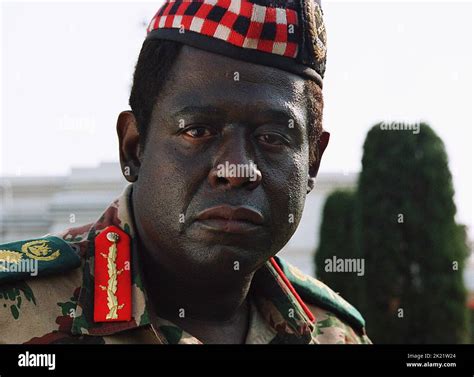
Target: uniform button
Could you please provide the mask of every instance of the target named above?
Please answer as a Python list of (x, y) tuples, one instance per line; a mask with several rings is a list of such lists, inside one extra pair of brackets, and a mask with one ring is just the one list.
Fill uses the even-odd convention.
[(112, 242), (117, 242), (119, 239), (119, 235), (117, 233), (113, 232), (109, 232), (107, 235), (107, 239)]

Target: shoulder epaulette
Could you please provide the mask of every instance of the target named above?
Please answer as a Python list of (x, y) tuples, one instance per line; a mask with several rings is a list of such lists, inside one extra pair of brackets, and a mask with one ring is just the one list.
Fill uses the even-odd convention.
[(274, 257), (286, 276), (303, 300), (311, 304), (332, 312), (338, 316), (356, 329), (361, 331), (365, 326), (365, 321), (359, 311), (350, 304), (339, 295), (326, 285), (318, 280), (310, 276), (305, 274), (297, 268), (289, 264), (279, 257)]
[(0, 244), (0, 284), (42, 276), (60, 273), (80, 266), (81, 261), (75, 250), (66, 241), (54, 236), (47, 236), (41, 238), (17, 241), (4, 244)]

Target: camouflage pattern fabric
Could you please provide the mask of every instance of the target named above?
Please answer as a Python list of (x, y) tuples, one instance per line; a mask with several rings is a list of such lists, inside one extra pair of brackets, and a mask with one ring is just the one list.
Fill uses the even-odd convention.
[[(40, 272), (38, 276), (18, 279), (18, 274), (10, 273), (9, 277), (4, 274), (0, 284), (0, 343), (5, 344), (78, 344), (135, 344), (139, 343), (160, 344), (201, 344), (199, 340), (171, 322), (161, 318), (157, 318), (150, 312), (140, 274), (138, 251), (132, 241), (131, 260), (132, 282), (132, 320), (125, 322), (111, 322), (93, 323), (94, 299), (94, 238), (109, 225), (117, 226), (129, 234), (132, 240), (135, 236), (129, 209), (129, 199), (132, 185), (129, 185), (120, 197), (111, 204), (95, 223), (70, 229), (55, 235), (64, 241), (60, 250), (78, 255), (78, 266), (57, 264), (44, 275)], [(250, 322), (246, 344), (322, 344), (327, 343), (348, 344), (371, 344), (365, 332), (363, 319), (354, 308), (328, 287), (281, 260), (277, 260), (317, 320), (313, 323), (269, 261), (255, 273), (250, 296)], [(21, 248), (28, 240), (0, 246), (5, 255), (16, 255), (12, 247)]]

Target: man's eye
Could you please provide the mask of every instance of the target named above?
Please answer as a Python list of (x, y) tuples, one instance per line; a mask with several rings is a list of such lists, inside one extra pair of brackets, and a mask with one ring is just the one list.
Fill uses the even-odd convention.
[(264, 135), (260, 135), (256, 138), (261, 142), (262, 142), (266, 144), (278, 146), (276, 145), (283, 145), (287, 144), (285, 138), (280, 135), (276, 134), (262, 134)]
[(208, 128), (200, 126), (196, 126), (198, 127), (193, 127), (189, 128), (184, 131), (183, 130), (183, 134), (191, 138), (199, 138), (211, 136), (214, 134)]

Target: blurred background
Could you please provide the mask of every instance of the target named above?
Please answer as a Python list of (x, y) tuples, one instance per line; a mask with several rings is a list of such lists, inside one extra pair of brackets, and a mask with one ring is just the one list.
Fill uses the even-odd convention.
[[(361, 310), (368, 323), (368, 333), (376, 343), (473, 343), (474, 301), (473, 141), (472, 120), (473, 7), (471, 2), (435, 1), (406, 2), (376, 1), (325, 1), (323, 7), (328, 35), (328, 60), (324, 88), (325, 101), (324, 126), (331, 134), (331, 141), (323, 159), (315, 190), (308, 195), (304, 215), (297, 232), (280, 254), (305, 272), (321, 279)], [(0, 242), (39, 236), (93, 221), (122, 190), (126, 183), (120, 172), (115, 124), (119, 112), (127, 109), (133, 71), (148, 23), (162, 2), (102, 1), (69, 2), (65, 1), (2, 1), (0, 7), (1, 26), (0, 157)], [(329, 261), (364, 260), (365, 272), (361, 277), (355, 271), (327, 269)]]

